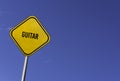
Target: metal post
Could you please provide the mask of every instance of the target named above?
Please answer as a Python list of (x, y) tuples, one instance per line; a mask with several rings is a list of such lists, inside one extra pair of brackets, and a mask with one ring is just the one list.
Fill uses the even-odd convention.
[(28, 59), (30, 57), (26, 56), (25, 57), (23, 69), (22, 77), (21, 81), (25, 81), (26, 73), (27, 69)]

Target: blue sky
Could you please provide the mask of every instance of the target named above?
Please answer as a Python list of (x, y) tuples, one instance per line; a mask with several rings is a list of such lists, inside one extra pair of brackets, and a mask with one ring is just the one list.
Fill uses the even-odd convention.
[(24, 61), (24, 56), (14, 43), (10, 37), (9, 34), (10, 29), (14, 27), (29, 16), (33, 15), (37, 17), (41, 22), (50, 35), (51, 39), (50, 43), (38, 51), (33, 55), (29, 59), (28, 67), (27, 72), (26, 81), (120, 81), (120, 9), (119, 11), (120, 5), (120, 0), (2, 0), (0, 3), (0, 38), (1, 36), (0, 43), (0, 81), (21, 81), (22, 70)]

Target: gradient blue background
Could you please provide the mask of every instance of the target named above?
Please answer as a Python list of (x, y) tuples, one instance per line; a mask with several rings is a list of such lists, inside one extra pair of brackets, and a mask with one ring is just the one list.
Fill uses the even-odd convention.
[(0, 3), (0, 81), (21, 81), (22, 70), (24, 61), (24, 57), (23, 55), (14, 43), (10, 37), (9, 34), (10, 29), (14, 27), (29, 16), (33, 15), (37, 17), (41, 22), (45, 28), (49, 33), (51, 37), (50, 43), (37, 52), (32, 56), (29, 59), (28, 67), (27, 72), (26, 81), (120, 81), (120, 0), (2, 0)]

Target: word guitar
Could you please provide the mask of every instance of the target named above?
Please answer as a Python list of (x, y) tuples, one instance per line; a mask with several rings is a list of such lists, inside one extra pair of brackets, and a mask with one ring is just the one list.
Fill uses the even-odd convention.
[(22, 37), (27, 38), (34, 39), (38, 39), (39, 35), (38, 33), (25, 32), (23, 31), (22, 33)]

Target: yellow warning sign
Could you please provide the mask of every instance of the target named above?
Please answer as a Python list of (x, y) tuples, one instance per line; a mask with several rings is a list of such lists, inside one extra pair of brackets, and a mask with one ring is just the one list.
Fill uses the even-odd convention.
[(42, 25), (39, 21), (35, 16), (31, 16), (29, 17), (22, 22), (12, 29), (11, 28), (10, 35), (12, 39), (13, 39), (17, 46), (18, 46), (25, 56), (29, 56), (31, 55), (39, 49), (43, 47), (45, 45), (50, 41), (50, 37), (49, 35)]

